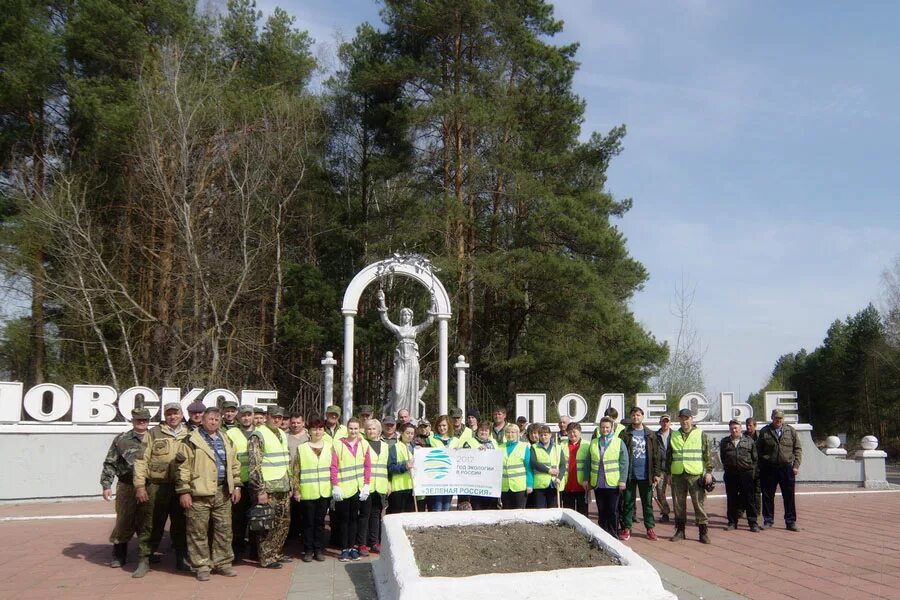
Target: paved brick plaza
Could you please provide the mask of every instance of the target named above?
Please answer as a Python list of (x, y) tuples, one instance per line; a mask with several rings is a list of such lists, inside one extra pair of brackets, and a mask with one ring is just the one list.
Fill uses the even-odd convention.
[[(779, 522), (776, 529), (754, 534), (744, 529), (734, 532), (724, 532), (724, 497), (709, 499), (712, 545), (705, 546), (696, 541), (697, 528), (688, 526), (689, 541), (675, 544), (662, 540), (654, 543), (644, 538), (642, 526), (637, 526), (629, 545), (642, 555), (751, 599), (784, 598), (900, 598), (900, 493), (855, 493), (797, 496), (800, 533), (788, 533)], [(192, 576), (173, 573), (170, 556), (143, 580), (132, 580), (128, 575), (134, 567), (135, 542), (129, 547), (131, 562), (124, 571), (104, 566), (111, 556), (107, 538), (113, 522), (110, 518), (0, 521), (0, 598), (134, 598), (139, 591), (141, 600), (155, 600), (252, 598), (262, 600), (300, 597), (326, 600), (375, 598), (364, 563), (294, 563), (279, 571), (259, 570), (248, 564), (237, 564), (238, 578), (213, 577), (209, 583), (198, 583)], [(0, 518), (111, 513), (111, 505), (101, 501), (42, 504), (0, 505)], [(662, 538), (672, 534), (671, 524), (657, 527)]]

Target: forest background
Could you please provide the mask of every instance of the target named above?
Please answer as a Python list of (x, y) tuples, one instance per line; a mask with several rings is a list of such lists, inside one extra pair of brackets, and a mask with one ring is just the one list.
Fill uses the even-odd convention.
[[(623, 150), (624, 125), (605, 132), (582, 132), (584, 102), (572, 91), (577, 46), (552, 43), (562, 26), (546, 1), (384, 1), (380, 24), (362, 25), (338, 51), (337, 69), (322, 86), (311, 86), (317, 67), (309, 38), (282, 9), (263, 19), (251, 0), (230, 0), (221, 12), (206, 12), (188, 0), (158, 0), (137, 4), (120, 0), (0, 0), (5, 18), (0, 26), (0, 201), (3, 282), (11, 297), (28, 298), (26, 314), (5, 320), (0, 352), (2, 377), (32, 384), (108, 383), (121, 390), (132, 385), (278, 389), (284, 402), (309, 408), (318, 402), (321, 358), (342, 344), (339, 300), (348, 281), (362, 266), (395, 253), (424, 255), (438, 267), (455, 309), (450, 348), (470, 362), (470, 402), (484, 411), (525, 391), (545, 391), (551, 399), (573, 390), (591, 399), (604, 392), (666, 391), (673, 400), (688, 391), (702, 391), (702, 345), (690, 329), (689, 302), (683, 291), (675, 303), (683, 334), (670, 344), (660, 343), (632, 315), (628, 302), (648, 278), (616, 225), (633, 204), (605, 188), (608, 165)], [(884, 278), (894, 303), (834, 322), (822, 347), (780, 357), (766, 389), (797, 389), (803, 416), (822, 434), (843, 431), (896, 439), (900, 432), (899, 267)], [(393, 339), (379, 324), (373, 295), (364, 298), (357, 324), (356, 401), (380, 404), (388, 392)], [(427, 291), (400, 278), (383, 282), (392, 314), (406, 305), (422, 320), (429, 304)], [(436, 380), (434, 335), (420, 338), (424, 379)], [(435, 406), (434, 384), (424, 398)]]

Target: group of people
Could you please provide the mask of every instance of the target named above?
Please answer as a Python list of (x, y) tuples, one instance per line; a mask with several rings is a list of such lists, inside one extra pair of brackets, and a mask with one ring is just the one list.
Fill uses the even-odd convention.
[[(150, 429), (150, 412), (144, 407), (132, 411), (132, 429), (115, 437), (103, 465), (101, 484), (104, 498), (110, 501), (115, 480), (117, 520), (109, 541), (113, 544), (113, 568), (126, 563), (128, 542), (135, 534), (139, 536), (138, 561), (133, 577), (143, 577), (160, 557), (157, 551), (168, 520), (177, 570), (194, 572), (199, 580), (207, 581), (212, 573), (234, 577), (233, 561), (255, 558), (261, 568), (278, 569), (292, 560), (283, 550), (289, 534), (301, 538), (303, 562), (325, 561), (325, 524), (328, 517), (331, 546), (340, 550), (339, 561), (352, 561), (379, 551), (383, 513), (451, 510), (451, 496), (414, 496), (415, 450), (421, 447), (496, 449), (504, 453), (500, 498), (458, 497), (457, 508), (479, 510), (566, 507), (587, 515), (592, 489), (601, 528), (620, 539), (629, 540), (639, 498), (648, 539), (656, 540), (653, 498), (659, 503), (662, 523), (670, 520), (665, 488), (671, 485), (675, 520), (674, 541), (685, 539), (686, 503), (690, 495), (702, 543), (710, 543), (704, 493), (712, 481), (711, 443), (709, 437), (693, 425), (691, 410), (679, 411), (680, 429), (671, 430), (669, 415), (663, 415), (657, 432), (645, 426), (643, 409), (634, 407), (624, 425), (613, 407), (607, 410), (590, 441), (583, 440), (581, 424), (563, 418), (555, 435), (546, 424), (508, 423), (505, 407), (495, 407), (492, 421), (480, 421), (478, 412), (455, 409), (436, 418), (433, 426), (426, 418), (414, 423), (406, 410), (375, 420), (373, 406), (364, 406), (342, 425), (340, 406), (328, 406), (323, 416), (286, 415), (281, 407), (240, 406), (227, 400), (220, 409), (197, 402), (188, 405), (188, 421), (183, 421), (181, 403), (165, 404), (162, 423)], [(799, 439), (777, 410), (770, 425), (757, 432), (751, 418), (744, 433), (736, 421), (730, 423), (731, 436), (721, 441), (720, 454), (725, 471), (729, 529), (736, 528), (739, 514), (745, 512), (752, 531), (758, 531), (757, 518), (761, 503), (765, 528), (774, 524), (774, 491), (780, 485), (784, 500), (787, 529), (796, 530), (793, 488), (801, 457)]]

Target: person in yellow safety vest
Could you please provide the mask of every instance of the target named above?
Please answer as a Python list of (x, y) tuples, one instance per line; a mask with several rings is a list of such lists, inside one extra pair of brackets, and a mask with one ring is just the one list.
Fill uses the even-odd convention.
[(520, 432), (517, 424), (511, 423), (505, 427), (506, 442), (501, 449), (505, 451), (501, 487), (501, 500), (503, 509), (524, 509), (526, 505), (526, 497), (533, 492), (533, 473), (531, 467), (531, 448), (524, 442), (519, 441)]
[(325, 415), (325, 425), (324, 438), (327, 442), (332, 444), (339, 439), (347, 436), (348, 431), (346, 426), (339, 423), (342, 413), (341, 407), (336, 405), (330, 405), (326, 408)]
[(587, 494), (583, 488), (584, 484), (589, 478), (584, 478), (584, 469), (590, 462), (590, 444), (582, 440), (582, 428), (578, 422), (569, 422), (564, 436), (560, 442), (566, 468), (565, 475), (561, 489), (562, 507), (575, 510), (587, 517), (589, 500)]
[(406, 512), (411, 512), (415, 510), (413, 494), (413, 452), (414, 448), (413, 441), (415, 436), (416, 428), (412, 423), (406, 423), (400, 426), (398, 443), (389, 446), (388, 463), (388, 469), (391, 492), (388, 498), (387, 514), (394, 514)]
[(331, 467), (334, 460), (334, 447), (324, 438), (325, 422), (317, 417), (310, 421), (307, 428), (310, 438), (308, 442), (298, 445), (297, 456), (292, 469), (294, 480), (294, 498), (300, 505), (303, 551), (301, 558), (302, 562), (324, 561), (325, 539), (324, 527), (326, 513), (332, 498)]
[(558, 508), (558, 493), (561, 488), (561, 474), (565, 473), (565, 463), (560, 445), (554, 442), (549, 426), (543, 424), (538, 426), (538, 443), (531, 447), (531, 455), (530, 460), (533, 473), (533, 495), (535, 499), (535, 508)]
[(474, 437), (475, 432), (467, 426), (463, 421), (463, 414), (461, 409), (457, 407), (450, 409), (449, 414), (451, 425), (452, 437), (460, 444), (466, 440)]
[[(253, 421), (254, 415), (254, 405), (241, 405), (238, 412), (238, 426), (227, 430), (225, 434), (230, 440), (235, 450), (240, 467), (240, 479), (245, 489), (249, 484), (249, 466), (248, 441), (254, 429)], [(250, 493), (243, 493), (239, 502), (232, 507), (232, 530), (233, 534), (232, 547), (236, 562), (242, 559), (246, 545), (247, 525), (247, 512), (250, 507)]]
[(255, 405), (253, 412), (253, 424), (254, 428), (262, 426), (266, 422), (267, 418), (267, 414), (266, 407), (261, 405)]
[[(435, 448), (455, 448), (454, 439), (451, 434), (451, 427), (448, 415), (440, 415), (436, 420), (434, 426), (434, 434), (428, 437), (428, 446)], [(453, 495), (434, 495), (427, 497), (428, 510), (431, 512), (442, 512), (451, 510), (452, 499)]]
[[(473, 437), (466, 440), (460, 447), (483, 450), (496, 450), (497, 448), (491, 435), (491, 424), (487, 421), (482, 421), (476, 426), (476, 430)], [(470, 496), (469, 499), (473, 510), (495, 510), (498, 506), (498, 499), (494, 497), (480, 496)]]
[(387, 496), (391, 493), (387, 467), (390, 445), (381, 440), (382, 424), (376, 419), (369, 419), (365, 424), (364, 430), (370, 453), (371, 463), (371, 479), (370, 492), (368, 498), (360, 502), (356, 541), (360, 556), (368, 556), (370, 552), (380, 553), (381, 527), (383, 510), (387, 504)]
[(291, 494), (291, 478), (289, 468), (289, 449), (286, 435), (280, 426), (284, 416), (284, 410), (277, 406), (269, 406), (266, 423), (256, 428), (248, 441), (249, 469), (250, 486), (255, 491), (257, 504), (268, 504), (275, 509), (275, 525), (270, 529), (258, 534), (258, 553), (260, 568), (279, 569), (283, 563), (293, 562), (290, 558), (283, 555), (283, 549), (289, 526), (289, 501)]
[(681, 428), (671, 433), (669, 453), (666, 458), (666, 472), (671, 473), (672, 485), (672, 493), (675, 516), (675, 532), (670, 541), (685, 540), (686, 512), (687, 495), (690, 495), (699, 532), (699, 539), (702, 543), (709, 544), (708, 527), (708, 517), (704, 507), (706, 492), (705, 486), (711, 482), (713, 465), (710, 459), (710, 442), (709, 437), (693, 425), (693, 416), (690, 409), (683, 409), (678, 412)]
[(619, 497), (626, 486), (629, 463), (629, 453), (621, 438), (613, 433), (614, 421), (610, 416), (604, 416), (599, 423), (599, 435), (595, 434), (590, 444), (590, 460), (586, 465), (583, 475), (585, 492), (593, 487), (598, 510), (598, 525), (611, 535), (617, 538)]
[(371, 477), (372, 461), (368, 443), (360, 437), (360, 424), (357, 418), (350, 418), (347, 423), (347, 436), (336, 440), (334, 444), (335, 453), (332, 462), (331, 470), (332, 496), (335, 502), (333, 514), (335, 523), (338, 527), (338, 542), (342, 549), (339, 561), (344, 562), (360, 559), (359, 548), (351, 545), (356, 539), (360, 501), (364, 502), (369, 496), (371, 488)]

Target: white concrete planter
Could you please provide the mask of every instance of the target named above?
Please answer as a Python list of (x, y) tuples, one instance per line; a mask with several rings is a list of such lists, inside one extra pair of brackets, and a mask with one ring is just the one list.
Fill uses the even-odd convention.
[[(455, 600), (496, 595), (514, 597), (518, 600), (550, 600), (556, 598), (606, 598), (652, 600), (671, 600), (677, 597), (664, 590), (659, 574), (647, 561), (582, 515), (569, 509), (545, 509), (541, 510), (459, 511), (431, 513), (411, 513), (387, 515), (383, 521), (381, 556), (373, 565), (376, 586), (380, 600)], [(588, 539), (593, 538), (619, 559), (621, 565), (521, 573), (488, 574), (466, 577), (421, 577), (405, 529), (418, 527), (503, 524), (512, 522), (529, 522), (539, 524), (562, 522), (572, 526)], [(515, 549), (527, 553), (526, 548)]]

